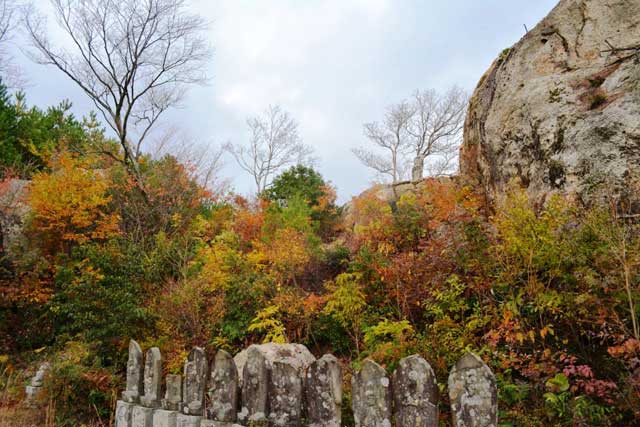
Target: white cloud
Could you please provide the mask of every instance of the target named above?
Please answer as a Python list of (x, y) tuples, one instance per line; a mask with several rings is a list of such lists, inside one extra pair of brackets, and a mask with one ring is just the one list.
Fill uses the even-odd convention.
[[(317, 165), (325, 177), (337, 185), (340, 197), (343, 201), (363, 190), (373, 175), (357, 162), (349, 149), (366, 143), (361, 131), (363, 122), (380, 119), (386, 105), (406, 97), (416, 88), (444, 88), (455, 83), (471, 89), (491, 62), (501, 50), (515, 42), (523, 33), (523, 22), (530, 28), (550, 10), (557, 0), (515, 0), (507, 2), (500, 0), (452, 0), (445, 2), (412, 0), (191, 0), (193, 10), (212, 22), (210, 37), (215, 50), (210, 70), (212, 81), (209, 86), (191, 89), (182, 109), (172, 112), (166, 119), (186, 128), (201, 141), (241, 141), (246, 138), (245, 119), (272, 104), (280, 104), (297, 118), (305, 142), (315, 147), (319, 158)], [(33, 86), (28, 89), (29, 99), (44, 107), (66, 97), (74, 101), (78, 114), (85, 114), (91, 107), (85, 96), (58, 72), (23, 61)], [(229, 161), (227, 170), (240, 192), (247, 192), (252, 187), (248, 178)]]

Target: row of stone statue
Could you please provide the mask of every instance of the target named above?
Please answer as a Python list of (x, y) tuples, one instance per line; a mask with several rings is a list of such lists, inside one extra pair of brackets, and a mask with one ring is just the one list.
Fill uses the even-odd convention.
[[(297, 344), (283, 345), (296, 347), (279, 347), (275, 344), (252, 346), (234, 358), (223, 350), (218, 351), (209, 369), (204, 349), (196, 347), (190, 352), (184, 364), (184, 376), (167, 374), (165, 392), (161, 397), (162, 373), (162, 356), (158, 348), (148, 349), (143, 366), (143, 352), (135, 341), (130, 342), (127, 369), (127, 385), (116, 407), (116, 427), (232, 427), (240, 425), (251, 427), (298, 427), (305, 425), (312, 427), (339, 427), (341, 423), (342, 399), (342, 371), (338, 360), (330, 354), (316, 360), (305, 347)], [(397, 368), (389, 378), (384, 369), (368, 359), (352, 378), (352, 408), (357, 427), (438, 427), (438, 389), (434, 373), (430, 365), (421, 356), (410, 356), (400, 361)], [(490, 369), (475, 355), (469, 353), (462, 358), (451, 371), (448, 382), (453, 425), (457, 427), (497, 427), (497, 392), (495, 379)]]

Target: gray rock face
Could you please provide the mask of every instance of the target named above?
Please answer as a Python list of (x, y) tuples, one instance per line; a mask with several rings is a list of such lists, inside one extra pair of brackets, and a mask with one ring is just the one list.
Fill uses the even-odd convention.
[(206, 385), (208, 366), (205, 351), (201, 348), (195, 347), (189, 353), (185, 362), (184, 371), (183, 399), (182, 408), (182, 412), (186, 415), (194, 415), (199, 416), (203, 414), (204, 406), (204, 398)]
[(270, 427), (300, 427), (302, 415), (302, 379), (297, 368), (292, 365), (289, 361), (285, 360), (280, 361), (276, 360), (273, 364), (271, 371), (268, 392), (269, 409), (270, 413), (268, 418)]
[(438, 390), (435, 375), (430, 365), (421, 356), (416, 355), (401, 359), (398, 367), (392, 377), (392, 384), (394, 399), (395, 423), (397, 427), (438, 427)]
[(238, 372), (234, 361), (230, 354), (223, 350), (219, 350), (216, 355), (213, 364), (212, 362), (208, 395), (209, 399), (208, 415), (210, 419), (223, 422), (235, 422), (237, 416), (239, 383), (238, 382)]
[(167, 410), (161, 409), (156, 409), (153, 414), (153, 427), (177, 427), (177, 418), (178, 412), (174, 411)]
[(251, 348), (256, 348), (262, 352), (265, 358), (269, 370), (275, 360), (286, 360), (299, 371), (301, 375), (308, 366), (316, 359), (304, 345), (291, 343), (286, 344), (266, 343), (268, 344), (253, 345), (238, 353), (234, 358), (237, 367), (241, 385), (242, 385), (243, 369), (248, 357), (248, 353)]
[(503, 52), (481, 79), (471, 99), (464, 131), (464, 140), (460, 158), (461, 174), (478, 183), (492, 200), (500, 195), (511, 180), (517, 179), (537, 201), (553, 193), (568, 193), (587, 201), (592, 201), (594, 188), (605, 182), (610, 194), (623, 193), (640, 168), (640, 78), (637, 49), (606, 52), (612, 46), (616, 48), (640, 47), (640, 2), (613, 0), (561, 0), (551, 13), (509, 50)]
[(126, 389), (122, 394), (122, 400), (129, 403), (138, 403), (143, 390), (143, 353), (137, 341), (131, 340), (129, 346), (127, 369), (127, 376)]
[(153, 409), (139, 406), (135, 405), (137, 406), (133, 406), (131, 418), (131, 427), (153, 427)]
[(133, 408), (133, 404), (118, 400), (116, 405), (115, 422), (115, 427), (131, 427), (131, 421)]
[(497, 389), (495, 377), (487, 365), (477, 356), (471, 353), (467, 353), (457, 363), (450, 373), (448, 383), (453, 423), (454, 427), (497, 427)]
[(243, 369), (242, 400), (242, 409), (238, 416), (238, 420), (244, 424), (251, 421), (255, 423), (261, 422), (266, 419), (268, 411), (267, 389), (269, 376), (266, 359), (263, 353), (257, 347), (253, 346), (248, 348), (246, 362)]
[(173, 411), (178, 411), (182, 402), (182, 376), (173, 374), (168, 374), (166, 377), (166, 385), (165, 396), (161, 403), (163, 409)]
[(307, 369), (305, 377), (305, 384), (304, 389), (308, 422), (310, 427), (339, 427), (341, 423), (342, 383), (342, 371), (337, 359), (332, 355), (327, 354), (310, 365)]
[(162, 356), (160, 351), (156, 346), (147, 351), (146, 356), (144, 372), (144, 394), (140, 399), (142, 405), (151, 408), (157, 408), (160, 406), (162, 371)]
[(385, 370), (376, 363), (370, 360), (366, 360), (363, 365), (361, 371), (355, 374), (352, 379), (352, 406), (355, 422), (357, 427), (391, 427), (391, 400), (390, 383), (389, 379), (386, 375)]

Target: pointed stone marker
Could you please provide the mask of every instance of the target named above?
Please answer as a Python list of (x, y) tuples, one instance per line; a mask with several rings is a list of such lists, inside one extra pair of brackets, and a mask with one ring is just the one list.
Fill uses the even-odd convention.
[(390, 382), (386, 375), (385, 370), (372, 360), (366, 360), (363, 365), (362, 369), (352, 377), (352, 406), (356, 427), (391, 427), (391, 405)]
[(156, 346), (147, 351), (146, 356), (144, 372), (144, 394), (140, 399), (141, 405), (151, 408), (159, 408), (160, 404), (162, 373), (162, 356), (160, 351)]
[(300, 427), (302, 416), (302, 379), (297, 368), (289, 362), (285, 360), (277, 360), (273, 362), (271, 371), (268, 392), (268, 400), (269, 414), (268, 418), (270, 427)]
[(130, 340), (127, 367), (127, 380), (126, 389), (122, 394), (122, 400), (129, 403), (138, 403), (141, 395), (143, 392), (143, 353), (138, 343), (134, 340)]
[(196, 347), (189, 353), (185, 362), (184, 373), (184, 378), (182, 412), (186, 415), (194, 415), (199, 416), (203, 414), (204, 406), (204, 398), (208, 366), (207, 365), (206, 354), (202, 348)]
[(243, 369), (242, 400), (242, 409), (238, 416), (238, 421), (244, 425), (256, 425), (254, 426), (266, 425), (266, 420), (268, 409), (267, 393), (268, 379), (268, 371), (265, 358), (261, 351), (255, 347), (250, 347), (247, 353), (247, 359)]
[(307, 416), (310, 427), (340, 427), (341, 423), (342, 387), (342, 373), (340, 365), (338, 361), (333, 355), (327, 354), (313, 363), (308, 367), (306, 372), (304, 389), (307, 408)]
[(116, 405), (115, 423), (115, 427), (131, 427), (131, 419), (133, 407), (135, 405), (119, 400)]
[(453, 427), (496, 427), (498, 422), (497, 415), (497, 389), (495, 377), (488, 366), (475, 354), (466, 353), (451, 370), (448, 381)]
[(226, 422), (235, 422), (237, 417), (238, 401), (238, 373), (234, 360), (230, 354), (223, 350), (219, 350), (214, 359), (211, 369), (208, 395), (209, 399), (208, 415), (211, 420)]
[(394, 399), (395, 427), (438, 427), (438, 390), (435, 375), (430, 365), (421, 356), (413, 355), (401, 360), (398, 367), (392, 377), (392, 384)]
[(173, 411), (178, 411), (182, 402), (182, 376), (173, 374), (168, 374), (166, 377), (166, 387), (164, 399), (161, 400), (161, 404), (163, 409)]

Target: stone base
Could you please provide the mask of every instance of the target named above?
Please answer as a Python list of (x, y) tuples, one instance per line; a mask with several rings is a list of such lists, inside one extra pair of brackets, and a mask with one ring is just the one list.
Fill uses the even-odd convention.
[(137, 392), (125, 391), (121, 393), (121, 400), (127, 403), (137, 404), (140, 400), (140, 396)]
[(131, 420), (133, 407), (134, 405), (130, 403), (125, 402), (121, 400), (118, 400), (116, 406), (115, 427), (131, 427)]
[(42, 392), (42, 388), (43, 387), (30, 385), (31, 386), (26, 386), (25, 390), (26, 396), (26, 402), (29, 406), (33, 406), (37, 404), (38, 402), (38, 398)]
[(180, 412), (181, 412), (186, 415), (197, 416), (202, 416), (203, 414), (203, 407), (201, 404), (197, 403), (185, 404), (187, 403), (181, 403), (180, 406)]
[(200, 427), (201, 425), (202, 417), (198, 416), (192, 416), (179, 413), (177, 416), (177, 420), (176, 427)]
[(244, 427), (240, 425), (230, 422), (217, 421), (211, 420), (202, 420), (200, 427)]
[(245, 424), (249, 427), (268, 427), (269, 425), (268, 421), (266, 417), (263, 413), (258, 413), (249, 417), (247, 423)]
[(162, 409), (169, 411), (179, 411), (180, 409), (181, 402), (177, 401), (171, 401), (164, 399), (161, 400), (161, 405)]
[(153, 414), (153, 427), (177, 427), (177, 418), (178, 412), (174, 411), (160, 409), (156, 409)]
[(131, 427), (153, 427), (153, 409), (140, 406), (134, 406), (132, 411), (131, 420)]
[(160, 408), (160, 401), (154, 398), (150, 398), (145, 396), (141, 396), (140, 399), (140, 404), (143, 406), (156, 409), (156, 408)]

